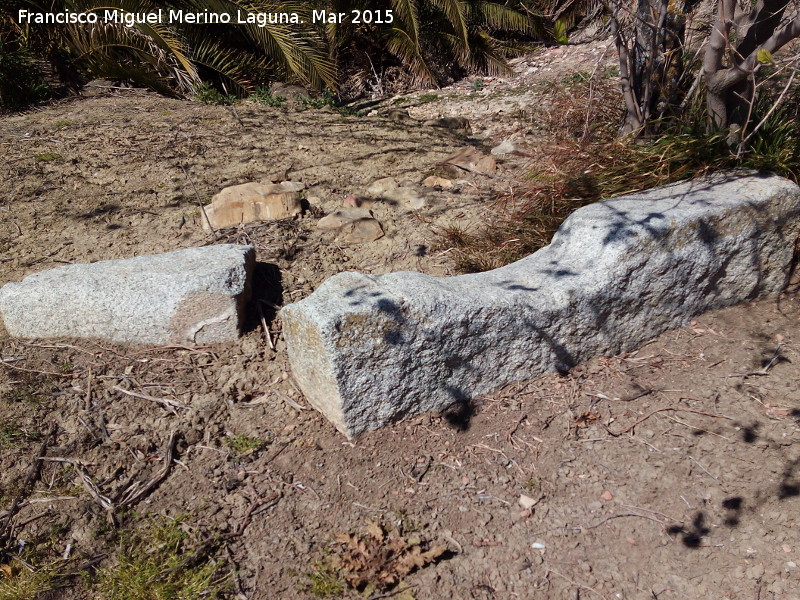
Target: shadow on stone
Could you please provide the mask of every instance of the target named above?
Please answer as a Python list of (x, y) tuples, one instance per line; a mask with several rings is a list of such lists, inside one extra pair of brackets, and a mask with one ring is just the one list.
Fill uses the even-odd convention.
[(262, 315), (268, 326), (275, 319), (277, 312), (283, 301), (282, 276), (278, 266), (270, 263), (256, 262), (252, 278), (252, 295), (247, 310), (247, 318), (244, 325), (243, 332), (250, 332), (260, 327)]
[(475, 407), (473, 401), (462, 392), (456, 388), (448, 387), (447, 391), (454, 397), (455, 401), (452, 405), (445, 409), (441, 414), (449, 426), (460, 432), (468, 431), (471, 423), (471, 420), (475, 413)]

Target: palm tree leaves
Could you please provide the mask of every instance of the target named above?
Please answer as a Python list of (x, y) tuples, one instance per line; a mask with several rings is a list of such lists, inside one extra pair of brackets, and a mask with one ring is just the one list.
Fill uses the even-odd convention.
[(256, 0), (190, 0), (187, 2), (198, 10), (236, 15), (240, 13), (267, 14), (296, 13), (303, 24), (297, 24), (266, 21), (263, 26), (255, 22), (236, 25), (238, 32), (242, 34), (260, 51), (268, 58), (275, 71), (274, 75), (283, 79), (297, 79), (306, 84), (316, 88), (335, 85), (335, 70), (325, 51), (323, 41), (317, 30), (307, 25), (311, 23), (311, 7), (308, 3), (288, 1)]
[[(231, 25), (166, 24), (109, 22), (101, 18), (95, 23), (46, 26), (41, 28), (44, 35), (49, 37), (49, 46), (57, 45), (78, 70), (90, 77), (112, 77), (131, 80), (152, 87), (160, 92), (183, 94), (191, 91), (201, 79), (201, 71), (212, 72), (216, 78), (228, 81), (241, 91), (251, 89), (255, 83), (271, 78), (292, 79), (313, 87), (331, 86), (335, 85), (335, 69), (325, 50), (322, 38), (311, 25), (309, 5), (301, 2), (264, 0), (53, 0), (46, 10), (50, 12), (91, 12), (120, 11), (133, 14), (145, 14), (171, 9), (202, 13), (227, 13), (232, 15)], [(270, 22), (236, 23), (238, 13), (286, 13), (296, 12), (304, 23)], [(38, 0), (17, 0), (13, 16), (19, 8), (41, 13), (43, 9)]]
[[(28, 25), (44, 56), (57, 54), (87, 77), (112, 77), (132, 80), (172, 94), (187, 94), (202, 80), (209, 78), (229, 84), (241, 94), (272, 79), (291, 80), (316, 88), (336, 88), (338, 63), (352, 60), (354, 50), (380, 62), (387, 53), (404, 66), (417, 83), (436, 84), (436, 73), (444, 66), (500, 72), (505, 66), (504, 58), (513, 45), (504, 38), (510, 33), (529, 35), (538, 32), (535, 18), (500, 0), (7, 0), (10, 7), (0, 9), (0, 17), (14, 25), (19, 8), (37, 12), (93, 12), (104, 15), (107, 10), (138, 15), (178, 9), (190, 13), (231, 14), (230, 24), (110, 22), (101, 18), (95, 23), (38, 26)], [(239, 23), (237, 15), (273, 15), (296, 14), (299, 19), (289, 22), (273, 19)], [(343, 21), (315, 23), (312, 14), (316, 9), (348, 16)], [(393, 18), (353, 21), (354, 11), (391, 13)], [(26, 39), (30, 32), (17, 27), (16, 39)]]
[(531, 35), (544, 32), (544, 27), (530, 15), (494, 0), (392, 0), (395, 22), (383, 32), (386, 51), (397, 57), (418, 83), (436, 84), (431, 62), (447, 62), (471, 70), (485, 70), (494, 74), (506, 71), (505, 57), (513, 46), (491, 35), (497, 32)]

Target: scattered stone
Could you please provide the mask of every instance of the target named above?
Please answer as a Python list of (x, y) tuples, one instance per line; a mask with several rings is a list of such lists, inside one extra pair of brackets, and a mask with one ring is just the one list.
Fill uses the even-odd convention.
[(517, 148), (511, 139), (507, 139), (502, 142), (491, 150), (491, 155), (503, 155), (513, 153), (517, 151)]
[(0, 315), (10, 336), (27, 338), (84, 338), (105, 339), (113, 342), (160, 345), (179, 344), (202, 344), (231, 341), (238, 337), (250, 291), (250, 279), (255, 261), (254, 247), (228, 244), (187, 249), (163, 254), (66, 266), (30, 275), (18, 283), (8, 283), (0, 289)]
[(428, 120), (423, 123), (426, 126), (437, 127), (467, 133), (471, 133), (471, 126), (469, 120), (464, 117), (443, 117), (441, 118)]
[(545, 544), (541, 542), (533, 542), (530, 547), (534, 549), (538, 549), (542, 550), (546, 548)]
[(346, 207), (335, 211), (321, 219), (316, 228), (327, 231), (338, 231), (336, 239), (342, 243), (349, 244), (358, 244), (371, 242), (381, 238), (384, 234), (381, 224), (374, 218), (371, 211), (366, 208)]
[(204, 229), (209, 229), (209, 222), (214, 229), (261, 221), (273, 221), (291, 218), (299, 214), (302, 210), (299, 193), (305, 186), (300, 182), (287, 181), (277, 184), (268, 184), (253, 182), (225, 188), (213, 197), (211, 205), (204, 207), (204, 215), (201, 215), (201, 222)]
[(614, 496), (613, 495), (610, 491), (606, 490), (601, 494), (600, 498), (606, 501), (609, 501), (613, 500)]
[(800, 188), (791, 181), (772, 175), (726, 176), (686, 182), (590, 205), (573, 213), (562, 225), (549, 246), (516, 263), (485, 273), (439, 279), (414, 272), (370, 275), (352, 272), (338, 274), (324, 282), (311, 296), (280, 310), (292, 371), (310, 403), (327, 416), (349, 438), (404, 417), (468, 403), (507, 384), (551, 371), (566, 371), (591, 357), (629, 350), (671, 328), (680, 327), (702, 313), (782, 290), (786, 285), (793, 262), (794, 242), (800, 235)]
[(360, 197), (351, 194), (344, 198), (342, 202), (342, 206), (346, 208), (370, 208), (374, 205), (374, 201), (368, 198)]
[(387, 195), (392, 193), (399, 188), (399, 184), (396, 179), (389, 177), (385, 177), (377, 180), (368, 185), (365, 191), (369, 196), (376, 197), (387, 197)]
[(409, 122), (414, 120), (407, 109), (391, 109), (387, 114), (387, 119), (398, 122)]
[(486, 174), (490, 174), (496, 172), (496, 162), (493, 157), (485, 155), (473, 147), (466, 147), (441, 161), (441, 164), (452, 165), (468, 171)]
[(359, 220), (364, 220), (373, 218), (372, 212), (366, 208), (348, 207), (339, 209), (320, 219), (317, 225), (318, 229), (327, 231), (336, 230), (349, 223)]
[(524, 509), (531, 509), (540, 501), (524, 494), (521, 494), (518, 501), (520, 506)]
[(373, 218), (360, 219), (347, 223), (341, 227), (336, 239), (341, 242), (347, 244), (359, 244), (371, 242), (383, 237), (384, 232), (379, 221)]
[(452, 180), (432, 175), (423, 180), (422, 185), (428, 187), (434, 187), (444, 189), (451, 189), (455, 186)]
[(307, 89), (301, 86), (282, 82), (274, 82), (269, 89), (274, 98), (280, 96), (290, 101), (297, 100), (306, 100), (311, 98), (310, 94)]
[(366, 187), (366, 193), (374, 198), (388, 200), (402, 206), (416, 210), (424, 209), (427, 205), (426, 198), (418, 192), (413, 181), (404, 181), (398, 184), (397, 180), (391, 177), (388, 177), (377, 180)]

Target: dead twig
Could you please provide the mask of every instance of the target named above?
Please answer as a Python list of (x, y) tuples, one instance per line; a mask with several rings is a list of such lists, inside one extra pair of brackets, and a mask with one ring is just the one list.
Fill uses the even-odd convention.
[(208, 225), (213, 236), (216, 242), (219, 238), (218, 233), (214, 228), (208, 216), (199, 194), (195, 185), (194, 180), (190, 178), (187, 170), (185, 166), (181, 165), (180, 166), (183, 171), (185, 176), (190, 183), (196, 196), (197, 204), (201, 211), (205, 220)]
[(781, 357), (781, 349), (784, 344), (781, 341), (778, 345), (772, 358), (766, 366), (759, 370), (742, 373), (737, 373), (729, 375), (728, 377), (741, 377), (745, 378), (751, 376), (764, 376), (768, 375), (770, 370)]
[(580, 589), (585, 589), (595, 594), (604, 600), (607, 600), (605, 596), (599, 592), (588, 586), (579, 583), (574, 581), (566, 576), (551, 569), (547, 567), (546, 571), (548, 574), (551, 573), (556, 575), (560, 577), (568, 582), (572, 585)]
[(30, 489), (39, 477), (41, 470), (41, 465), (48, 447), (57, 430), (57, 423), (52, 423), (50, 428), (37, 453), (33, 459), (24, 482), (14, 499), (10, 508), (5, 514), (5, 519), (0, 530), (0, 555), (4, 550), (9, 537), (8, 533), (12, 520), (21, 507), (23, 501), (23, 497), (30, 493)]
[(163, 469), (142, 488), (137, 491), (133, 487), (123, 492), (119, 507), (131, 506), (137, 504), (165, 479), (171, 469), (174, 458), (175, 444), (178, 432), (173, 430), (167, 443), (165, 463)]
[(159, 398), (127, 390), (119, 386), (113, 386), (112, 389), (129, 396), (149, 401), (158, 403), (164, 406), (174, 414), (177, 414), (176, 409), (190, 410), (189, 406), (180, 403), (169, 399)]
[(656, 409), (626, 428), (617, 432), (612, 431), (608, 426), (604, 425), (607, 432), (614, 437), (618, 437), (633, 430), (637, 426), (656, 414), (663, 412), (673, 411), (674, 412), (685, 412), (709, 417), (730, 420), (734, 420), (728, 416), (690, 409), (671, 407)]
[(667, 526), (667, 522), (650, 516), (629, 512), (631, 513), (623, 513), (611, 515), (603, 519), (592, 525), (572, 527), (571, 529), (577, 531), (582, 531), (594, 529), (604, 524), (609, 521), (620, 518), (633, 517), (637, 517), (653, 521)]
[(92, 498), (108, 513), (109, 519), (113, 521), (112, 513), (114, 509), (114, 505), (111, 499), (102, 494), (98, 486), (94, 481), (91, 475), (83, 464), (71, 459), (59, 457), (48, 457), (41, 459), (50, 462), (60, 462), (68, 464), (72, 466), (78, 474), (85, 488)]
[(269, 346), (272, 351), (276, 350), (266, 321), (262, 307), (260, 302), (257, 302), (258, 309), (262, 326)]

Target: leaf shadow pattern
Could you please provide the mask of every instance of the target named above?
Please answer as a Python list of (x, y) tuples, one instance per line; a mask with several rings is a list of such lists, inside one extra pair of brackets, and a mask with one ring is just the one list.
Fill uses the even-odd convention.
[(667, 533), (673, 536), (680, 536), (682, 543), (689, 548), (699, 548), (702, 544), (703, 538), (710, 533), (710, 529), (706, 523), (706, 516), (702, 511), (698, 511), (693, 518), (691, 524), (688, 528), (682, 525), (674, 525), (667, 528)]

